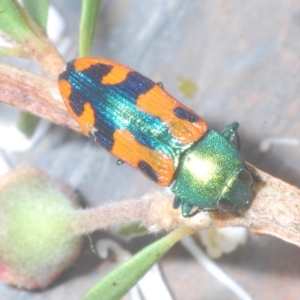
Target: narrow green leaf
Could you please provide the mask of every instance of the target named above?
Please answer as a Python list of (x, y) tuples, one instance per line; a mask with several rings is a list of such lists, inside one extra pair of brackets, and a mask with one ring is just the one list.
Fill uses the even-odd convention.
[(118, 268), (109, 274), (91, 289), (81, 300), (104, 300), (119, 299), (129, 291), (143, 276), (150, 268), (162, 258), (171, 247), (183, 237), (192, 233), (188, 228), (178, 228), (164, 237), (148, 246), (136, 254), (129, 260), (123, 264)]
[(32, 0), (23, 0), (23, 4), (25, 9), (27, 12), (36, 23), (46, 32), (47, 21), (48, 15), (49, 4), (49, 0), (38, 0), (40, 1)]
[(20, 131), (28, 138), (30, 139), (33, 135), (37, 127), (40, 120), (41, 119), (29, 113), (25, 112), (21, 112), (19, 116), (17, 126)]
[(27, 55), (23, 50), (21, 47), (10, 47), (0, 46), (0, 56), (6, 56), (21, 57), (26, 58), (27, 56)]
[(0, 0), (0, 9), (1, 13), (0, 22), (0, 31), (2, 31), (7, 35), (17, 42), (21, 44), (26, 45), (28, 41), (35, 42), (39, 45), (40, 41), (37, 37), (34, 31), (34, 25), (36, 25), (28, 16), (21, 5), (15, 0)]
[(82, 8), (80, 28), (79, 39), (79, 54), (81, 57), (90, 56), (91, 49), (95, 33), (96, 28), (102, 0), (82, 0)]

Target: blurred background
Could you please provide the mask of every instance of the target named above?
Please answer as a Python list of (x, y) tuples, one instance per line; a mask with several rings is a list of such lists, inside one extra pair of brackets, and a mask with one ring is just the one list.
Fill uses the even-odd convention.
[[(154, 0), (150, 1), (126, 0), (104, 0), (94, 44), (92, 54), (122, 63), (157, 81), (162, 81), (166, 90), (205, 119), (211, 128), (221, 131), (234, 120), (239, 122), (243, 157), (260, 169), (291, 184), (300, 187), (300, 75), (300, 1), (259, 0), (247, 1), (203, 1)], [(32, 164), (72, 185), (82, 195), (83, 205), (93, 207), (104, 203), (140, 197), (146, 193), (162, 190), (128, 165), (117, 166), (115, 158), (92, 141), (69, 130), (55, 125), (44, 125), (42, 134), (22, 149), (18, 146), (1, 150), (5, 162), (11, 167)], [(226, 255), (216, 261), (220, 267), (255, 299), (299, 299), (300, 249), (275, 238), (249, 235), (247, 243), (234, 252)], [(97, 239), (111, 235), (102, 231), (93, 235), (78, 261), (54, 284), (45, 290), (31, 293), (0, 284), (1, 299), (78, 299), (96, 282), (116, 266), (113, 258), (102, 262), (90, 247)], [(165, 256), (160, 265), (164, 278), (175, 299), (195, 300), (200, 299), (241, 299), (198, 265), (179, 243)], [(53, 0), (56, 17), (49, 24), (49, 30), (60, 33), (55, 40), (67, 61), (77, 57), (78, 34), (81, 1)], [(133, 253), (156, 237), (146, 237), (119, 242)], [(17, 64), (36, 70), (34, 64), (19, 60)], [(1, 60), (11, 63), (11, 59)]]

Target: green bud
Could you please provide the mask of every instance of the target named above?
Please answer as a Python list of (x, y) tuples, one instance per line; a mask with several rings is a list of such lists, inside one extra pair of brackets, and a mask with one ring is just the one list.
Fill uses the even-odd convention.
[(0, 280), (10, 284), (29, 289), (33, 289), (45, 286), (51, 282), (65, 269), (72, 263), (79, 253), (81, 245), (81, 238), (71, 233), (72, 214), (76, 206), (74, 200), (76, 199), (68, 187), (50, 178), (41, 171), (35, 168), (29, 167), (14, 170), (0, 177)]

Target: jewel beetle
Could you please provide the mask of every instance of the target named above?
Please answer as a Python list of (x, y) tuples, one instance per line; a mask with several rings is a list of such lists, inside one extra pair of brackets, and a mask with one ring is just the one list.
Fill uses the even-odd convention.
[[(259, 180), (258, 175), (245, 163), (240, 154), (240, 141), (238, 133), (239, 124), (235, 121), (231, 124), (220, 134), (213, 130), (209, 129), (207, 124), (200, 116), (176, 100), (164, 90), (161, 84), (155, 82), (135, 71), (115, 62), (100, 58), (78, 58), (67, 63), (66, 70), (59, 75), (59, 86), (60, 92), (70, 113), (82, 127), (83, 131), (122, 162), (127, 163), (140, 171), (150, 179), (163, 186), (168, 186), (175, 195), (173, 207), (177, 208), (181, 205), (183, 217), (193, 216), (192, 208), (196, 207), (206, 210), (219, 209), (225, 211), (232, 211), (246, 206), (251, 200), (253, 196), (253, 180)], [(236, 147), (231, 141), (236, 137)]]

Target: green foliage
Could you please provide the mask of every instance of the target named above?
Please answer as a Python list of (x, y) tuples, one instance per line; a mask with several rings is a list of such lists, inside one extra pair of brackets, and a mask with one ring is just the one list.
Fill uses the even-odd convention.
[(94, 37), (101, 6), (101, 0), (82, 0), (82, 8), (80, 28), (79, 39), (79, 54), (81, 57), (90, 56), (91, 49)]
[(31, 114), (26, 112), (23, 112), (19, 115), (17, 127), (27, 138), (31, 138), (35, 131), (36, 127), (37, 127), (40, 120), (41, 119)]
[(22, 6), (15, 0), (2, 0), (0, 4), (1, 17), (0, 20), (0, 29), (7, 35), (20, 44), (26, 45), (29, 40), (37, 42), (39, 45), (39, 40), (36, 34), (38, 33), (39, 29), (35, 23), (27, 14)]
[(47, 285), (56, 276), (73, 261), (78, 251), (80, 237), (75, 237), (69, 234), (71, 224), (73, 220), (72, 214), (75, 207), (73, 203), (74, 199), (69, 197), (68, 191), (57, 182), (40, 171), (29, 166), (28, 168), (16, 169), (2, 176), (1, 179), (2, 184), (0, 190), (0, 246), (2, 274), (6, 275), (0, 279), (6, 282), (21, 287), (25, 287), (31, 289)]
[(49, 0), (38, 0), (40, 1), (32, 0), (23, 0), (23, 4), (25, 9), (27, 12), (36, 23), (45, 31), (46, 31), (47, 22), (49, 5)]
[(160, 260), (173, 245), (186, 235), (190, 234), (187, 229), (179, 228), (170, 233), (159, 240), (146, 247), (136, 254), (129, 260), (108, 275), (97, 284), (84, 296), (82, 300), (104, 300), (119, 299), (128, 292), (131, 288), (137, 284), (137, 283), (151, 267)]

